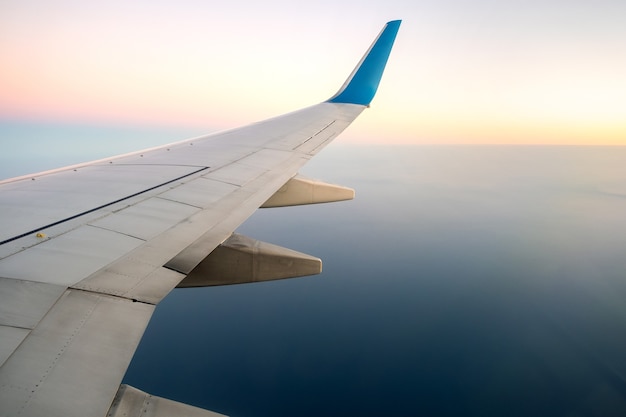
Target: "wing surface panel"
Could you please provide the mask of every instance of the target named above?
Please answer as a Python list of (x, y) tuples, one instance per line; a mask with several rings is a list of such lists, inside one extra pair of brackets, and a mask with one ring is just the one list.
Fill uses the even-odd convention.
[(200, 208), (206, 208), (239, 188), (238, 186), (211, 179), (205, 177), (201, 177), (194, 180), (171, 189), (160, 195), (160, 198), (166, 199), (194, 206)]
[(65, 290), (65, 287), (46, 283), (0, 278), (0, 292), (3, 296), (0, 306), (0, 325), (26, 329), (33, 329), (48, 311)]
[(198, 171), (199, 167), (175, 166), (155, 166), (151, 165), (135, 166), (114, 165), (110, 164), (90, 166), (39, 176), (28, 179), (0, 184), (0, 210), (3, 214), (0, 224), (0, 241), (6, 241), (29, 231), (38, 230), (46, 226), (114, 202), (125, 199), (160, 185), (169, 183), (177, 178), (181, 178)]
[(111, 410), (107, 417), (169, 417), (173, 416), (196, 417), (225, 417), (220, 414), (181, 403), (151, 395), (128, 385), (121, 385), (111, 408)]
[(104, 416), (114, 397), (123, 375), (153, 311), (153, 305), (76, 290), (68, 290), (0, 368), (0, 405), (3, 415), (65, 417)]
[(90, 223), (93, 226), (113, 231), (131, 236), (146, 241), (156, 236), (176, 224), (186, 219), (200, 210), (199, 208), (194, 206), (161, 198), (157, 196), (146, 200)]
[(62, 286), (28, 281), (0, 278), (0, 292), (2, 299), (0, 306), (0, 367), (13, 352), (35, 327), (62, 295), (66, 288)]
[(139, 246), (143, 241), (139, 239), (126, 235), (91, 226), (86, 225), (53, 239), (48, 240), (36, 246), (0, 260), (0, 277), (70, 286), (90, 275)]
[(0, 325), (0, 367), (6, 361), (22, 342), (28, 335), (31, 331), (22, 328)]

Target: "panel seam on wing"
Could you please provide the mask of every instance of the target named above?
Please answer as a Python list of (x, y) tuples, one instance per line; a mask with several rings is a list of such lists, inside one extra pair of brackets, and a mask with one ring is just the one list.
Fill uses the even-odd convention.
[(154, 306), (157, 304), (153, 303), (134, 298), (129, 297), (122, 295), (115, 294), (108, 292), (102, 292), (95, 289), (91, 289), (82, 287), (77, 287), (71, 286), (67, 288), (74, 291), (78, 291), (99, 296), (105, 296), (120, 301), (129, 301), (135, 303), (139, 303)]
[(121, 202), (132, 198), (166, 185), (180, 180), (186, 178), (203, 171), (209, 169), (209, 167), (204, 167), (190, 173), (183, 175), (135, 193), (105, 204), (99, 206), (48, 224), (16, 236), (12, 237), (0, 242), (1, 245), (11, 242), (46, 229), (69, 221)]
[(326, 125), (321, 129), (312, 135), (304, 141), (292, 148), (292, 150), (296, 150), (302, 146), (324, 131), (338, 120), (334, 119)]

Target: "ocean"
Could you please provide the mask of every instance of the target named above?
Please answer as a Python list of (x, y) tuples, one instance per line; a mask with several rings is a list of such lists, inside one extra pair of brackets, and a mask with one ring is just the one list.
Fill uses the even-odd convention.
[(238, 232), (323, 258), (325, 271), (319, 276), (238, 286), (175, 290), (158, 308), (126, 376), (126, 381), (147, 391), (235, 416), (530, 416), (626, 415), (626, 152), (626, 148), (569, 147), (464, 147), (460, 146), (364, 147), (340, 145), (328, 147), (302, 171), (305, 175), (354, 187), (358, 192), (355, 201), (327, 205), (259, 210)]
[[(158, 307), (123, 381), (155, 395), (178, 400), (236, 417), (277, 416), (544, 416), (620, 416), (626, 413), (626, 147), (465, 146), (368, 146), (343, 144), (339, 138), (302, 169), (304, 175), (356, 188), (356, 200), (341, 203), (258, 210), (237, 232), (320, 257), (325, 264), (322, 275), (254, 284), (194, 289), (175, 289)], [(47, 143), (54, 152), (42, 153), (48, 159), (32, 161), (27, 150), (3, 161), (3, 175), (17, 175), (32, 165), (50, 168), (64, 160), (62, 149)]]

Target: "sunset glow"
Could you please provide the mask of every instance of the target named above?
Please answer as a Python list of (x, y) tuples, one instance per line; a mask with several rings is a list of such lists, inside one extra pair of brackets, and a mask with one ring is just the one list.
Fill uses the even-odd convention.
[(539, 144), (626, 144), (626, 50), (623, 46), (626, 30), (620, 17), (626, 16), (626, 3), (612, 0), (591, 5), (568, 2), (492, 3), (485, 0), (468, 5), (457, 0), (433, 3), (393, 0), (382, 5), (369, 7), (357, 2), (317, 2), (297, 7), (286, 2), (237, 2), (216, 6), (207, 2), (185, 1), (168, 5), (149, 2), (99, 4), (68, 1), (34, 2), (3, 2), (0, 6), (0, 54), (4, 57), (0, 70), (0, 119), (194, 126), (212, 128), (232, 127), (280, 114), (327, 99), (337, 90), (386, 20), (399, 18), (405, 20), (373, 107), (341, 137), (347, 142), (438, 144), (468, 143)]

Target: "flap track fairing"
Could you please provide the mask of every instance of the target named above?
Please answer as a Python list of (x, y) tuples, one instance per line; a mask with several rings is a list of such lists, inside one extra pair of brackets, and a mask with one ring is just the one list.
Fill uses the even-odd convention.
[(348, 200), (354, 199), (355, 191), (350, 188), (322, 182), (298, 175), (292, 178), (261, 206), (261, 208), (280, 207), (302, 205), (324, 203)]
[(178, 288), (213, 286), (247, 283), (282, 279), (319, 274), (323, 265), (319, 258), (237, 234), (233, 234), (220, 245), (196, 266), (178, 286)]

